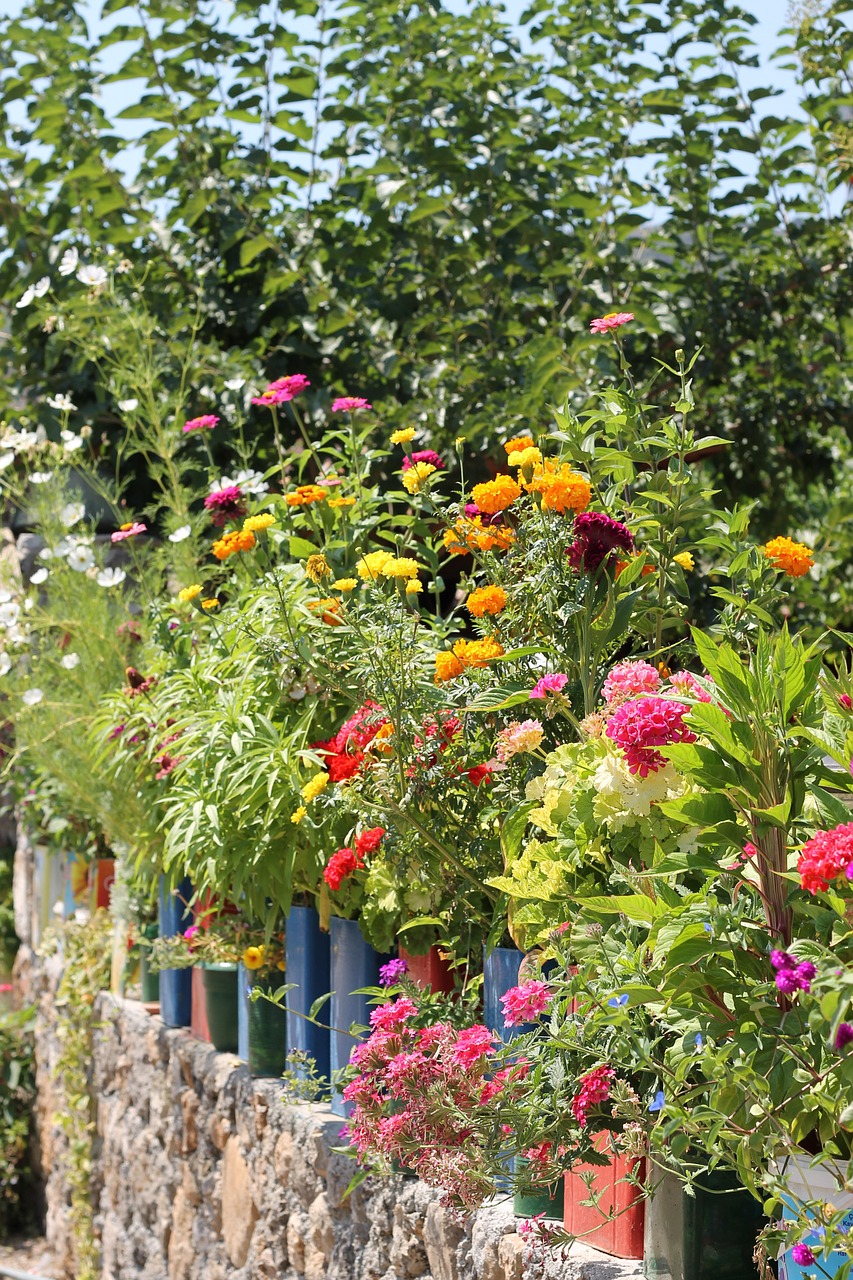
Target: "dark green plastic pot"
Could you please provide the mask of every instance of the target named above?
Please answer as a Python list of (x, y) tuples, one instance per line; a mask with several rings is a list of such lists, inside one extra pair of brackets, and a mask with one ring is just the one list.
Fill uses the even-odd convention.
[[(286, 1012), (284, 1006), (278, 1006), (265, 999), (248, 1000), (248, 1061), (251, 1074), (256, 1077), (281, 1077), (286, 1069), (287, 1061)], [(269, 991), (277, 990), (284, 980), (282, 974), (280, 979), (251, 979), (251, 987)]]
[[(547, 1184), (522, 1192), (515, 1192), (513, 1203), (514, 1213), (518, 1217), (531, 1218), (543, 1213), (547, 1218), (554, 1218), (562, 1221), (564, 1214), (564, 1179), (562, 1175), (552, 1184)], [(525, 1163), (519, 1156), (515, 1161), (516, 1168), (519, 1172)]]
[(742, 1280), (755, 1273), (752, 1258), (758, 1232), (765, 1223), (760, 1205), (738, 1182), (733, 1174), (717, 1171), (702, 1176), (695, 1185), (695, 1196), (688, 1196), (677, 1179), (669, 1174), (662, 1181), (647, 1207), (644, 1276), (649, 1280)]
[(140, 972), (141, 1002), (146, 1003), (159, 1003), (160, 998), (159, 981), (159, 972), (154, 972), (150, 969), (148, 949), (144, 948), (141, 953), (140, 960)]
[(205, 1010), (210, 1041), (219, 1052), (236, 1052), (238, 1044), (238, 981), (236, 964), (214, 964), (201, 966), (205, 997)]

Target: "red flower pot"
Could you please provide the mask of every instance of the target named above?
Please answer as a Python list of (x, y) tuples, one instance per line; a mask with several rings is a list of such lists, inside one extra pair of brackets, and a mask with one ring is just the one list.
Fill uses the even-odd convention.
[[(643, 1259), (645, 1201), (638, 1189), (630, 1183), (622, 1180), (638, 1163), (623, 1156), (615, 1156), (607, 1166), (576, 1165), (573, 1170), (565, 1174), (565, 1211), (564, 1224), (567, 1232), (582, 1238), (584, 1243), (613, 1256), (625, 1259)], [(585, 1172), (593, 1172), (592, 1188), (599, 1198), (597, 1206), (582, 1207), (581, 1201), (591, 1199), (590, 1192), (581, 1176)], [(595, 1139), (596, 1150), (606, 1151), (609, 1135), (601, 1133)], [(605, 1217), (611, 1213), (615, 1215), (612, 1219)]]
[(210, 1044), (211, 1040), (206, 1013), (206, 1001), (203, 977), (203, 970), (197, 965), (192, 968), (192, 1000), (191, 1029), (193, 1034), (201, 1040)]
[(455, 987), (454, 972), (449, 962), (440, 955), (438, 947), (434, 946), (424, 955), (413, 955), (398, 945), (399, 956), (408, 964), (409, 976), (418, 988), (422, 989), (431, 988), (433, 992), (444, 993), (452, 993)]

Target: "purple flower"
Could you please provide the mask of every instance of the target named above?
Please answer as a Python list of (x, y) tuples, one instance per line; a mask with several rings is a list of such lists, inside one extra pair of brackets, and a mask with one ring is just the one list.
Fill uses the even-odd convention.
[(665, 1105), (665, 1094), (663, 1090), (658, 1090), (653, 1100), (649, 1105), (648, 1110), (653, 1113), (661, 1111)]
[(395, 958), (380, 967), (379, 974), (380, 984), (384, 987), (389, 987), (398, 983), (403, 976), (407, 973), (409, 968), (407, 962), (401, 958)]
[(786, 968), (778, 971), (776, 975), (775, 982), (778, 990), (782, 993), (788, 995), (795, 993), (800, 989), (800, 984), (797, 977), (796, 970)]
[(793, 1262), (797, 1265), (803, 1267), (815, 1264), (815, 1256), (809, 1246), (803, 1243), (796, 1243), (791, 1250), (791, 1257)]
[(796, 958), (786, 952), (775, 949), (770, 952), (771, 963), (774, 969), (778, 970), (795, 968), (797, 964)]
[(114, 740), (122, 735), (125, 731), (126, 725), (123, 723), (114, 727), (110, 732), (108, 736), (108, 740)]
[(835, 1038), (835, 1049), (839, 1052), (843, 1051), (846, 1046), (853, 1042), (853, 1027), (850, 1023), (842, 1022), (839, 1026)]
[(798, 962), (794, 955), (774, 949), (770, 954), (771, 963), (776, 971), (775, 980), (778, 991), (789, 995), (799, 991), (810, 992), (812, 982), (816, 975), (816, 968), (814, 964), (808, 961)]
[(605, 561), (609, 561), (620, 553), (633, 554), (634, 546), (633, 536), (624, 524), (602, 513), (594, 512), (584, 512), (576, 517), (573, 528), (574, 539), (566, 552), (571, 566), (574, 570), (590, 575), (595, 574)]

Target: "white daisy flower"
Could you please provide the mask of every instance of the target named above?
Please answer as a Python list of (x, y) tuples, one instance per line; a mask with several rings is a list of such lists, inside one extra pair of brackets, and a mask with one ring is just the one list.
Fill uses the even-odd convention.
[(82, 447), (83, 441), (82, 436), (68, 430), (64, 430), (60, 433), (64, 451), (67, 453), (73, 452)]
[(41, 585), (46, 582), (49, 576), (49, 572), (47, 568), (43, 567), (36, 570), (30, 577), (30, 583), (33, 585)]
[(168, 540), (173, 543), (180, 543), (190, 536), (192, 531), (191, 525), (183, 525), (174, 531), (172, 534), (168, 535)]
[(23, 309), (29, 306), (34, 300), (36, 295), (33, 287), (29, 286), (25, 291), (15, 305), (17, 309)]
[(53, 408), (63, 412), (70, 412), (76, 410), (77, 407), (71, 398), (70, 394), (60, 394), (53, 397), (47, 397), (47, 404)]
[(108, 278), (108, 274), (104, 268), (96, 265), (87, 264), (81, 267), (76, 273), (76, 277), (79, 282), (91, 288), (100, 288), (107, 284)]
[(6, 674), (11, 670), (12, 664), (11, 659), (7, 653), (4, 651), (0, 653), (0, 677)]
[(7, 451), (0, 454), (0, 470), (6, 470), (15, 460), (16, 455), (14, 451)]
[(95, 565), (94, 557), (90, 549), (83, 545), (79, 545), (72, 548), (68, 553), (67, 558), (67, 562), (70, 568), (77, 572), (86, 572)]
[(11, 600), (0, 604), (0, 627), (10, 627), (16, 625), (20, 617), (21, 610), (20, 605), (16, 602)]
[(49, 482), (53, 477), (53, 472), (32, 472), (29, 477), (30, 482), (34, 484), (44, 484)]
[(100, 586), (107, 588), (118, 586), (125, 581), (127, 575), (125, 571), (119, 568), (105, 568), (97, 574), (96, 580)]
[(233, 378), (235, 379), (226, 380), (223, 384), (226, 389), (230, 391), (238, 391), (244, 387), (246, 382), (246, 378)]
[(63, 254), (58, 267), (59, 275), (66, 276), (73, 274), (76, 270), (79, 262), (79, 254), (77, 249), (73, 246), (66, 249)]
[(85, 514), (85, 505), (81, 502), (72, 502), (63, 506), (60, 512), (60, 519), (65, 527), (70, 528), (84, 518)]
[(7, 644), (13, 646), (28, 644), (28, 634), (21, 628), (17, 626), (7, 627), (5, 639)]
[(135, 398), (131, 398), (129, 399), (118, 401), (118, 409), (124, 413), (130, 413), (138, 407), (139, 401)]
[(49, 276), (44, 276), (38, 280), (36, 284), (32, 287), (35, 297), (42, 297), (49, 291), (51, 283)]
[(33, 688), (24, 692), (22, 696), (22, 700), (25, 705), (30, 706), (36, 705), (43, 700), (44, 695), (42, 690), (38, 688)]
[(81, 659), (78, 653), (73, 652), (63, 656), (61, 660), (61, 666), (67, 670), (71, 670), (77, 667), (80, 663)]

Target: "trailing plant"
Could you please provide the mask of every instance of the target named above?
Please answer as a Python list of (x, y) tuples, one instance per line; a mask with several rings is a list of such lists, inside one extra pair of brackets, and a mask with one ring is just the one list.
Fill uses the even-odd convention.
[(36, 1095), (33, 1026), (35, 1011), (31, 1009), (17, 1013), (0, 1011), (0, 1239), (14, 1233), (34, 1229), (36, 1225), (34, 1214), (34, 1188), (29, 1160), (33, 1121), (33, 1109)]

